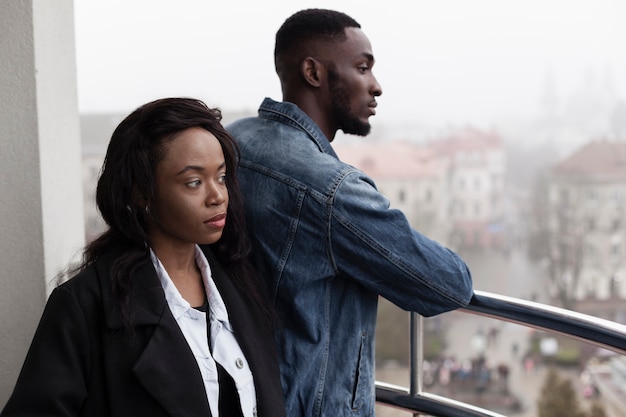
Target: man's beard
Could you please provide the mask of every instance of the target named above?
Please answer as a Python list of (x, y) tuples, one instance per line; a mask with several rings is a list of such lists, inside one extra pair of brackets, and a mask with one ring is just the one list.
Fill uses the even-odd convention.
[(334, 116), (338, 126), (344, 133), (362, 136), (369, 135), (371, 128), (370, 122), (361, 122), (352, 112), (350, 108), (350, 102), (349, 97), (341, 83), (339, 76), (333, 70), (329, 70), (328, 74), (332, 108), (333, 108)]

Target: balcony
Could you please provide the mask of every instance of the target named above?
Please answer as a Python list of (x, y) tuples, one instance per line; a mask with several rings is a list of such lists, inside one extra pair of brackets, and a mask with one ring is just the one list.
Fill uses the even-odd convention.
[[(617, 416), (626, 415), (626, 392), (619, 381), (626, 381), (626, 326), (610, 321), (564, 309), (553, 307), (543, 304), (476, 290), (469, 307), (451, 314), (468, 314), (496, 320), (501, 323), (512, 323), (529, 329), (567, 337), (600, 348), (599, 352), (609, 352), (622, 360), (612, 360), (593, 376), (595, 384), (593, 389), (601, 389), (603, 405), (608, 409), (607, 416)], [(391, 407), (397, 410), (418, 415), (469, 417), (513, 415), (522, 410), (513, 405), (505, 415), (494, 407), (483, 407), (461, 401), (453, 395), (447, 396), (433, 393), (425, 389), (424, 350), (424, 318), (411, 312), (410, 323), (410, 387), (402, 387), (381, 381), (376, 382), (376, 397), (379, 408)]]

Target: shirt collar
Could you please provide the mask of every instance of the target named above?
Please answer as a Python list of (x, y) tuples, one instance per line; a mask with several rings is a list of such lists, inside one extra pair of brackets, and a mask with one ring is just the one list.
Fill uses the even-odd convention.
[(212, 277), (211, 269), (207, 259), (201, 249), (196, 244), (196, 262), (201, 271), (206, 291), (211, 319), (222, 322), (229, 330), (231, 329), (227, 310), (224, 302)]
[[(200, 269), (208, 301), (211, 320), (221, 321), (226, 328), (231, 329), (227, 311), (223, 300), (213, 280), (210, 266), (202, 250), (196, 244), (195, 249), (195, 259), (197, 264)], [(189, 303), (182, 296), (174, 284), (163, 265), (151, 248), (150, 250), (150, 256), (158, 277), (163, 288), (166, 300), (175, 319), (178, 321), (184, 314), (193, 309)]]

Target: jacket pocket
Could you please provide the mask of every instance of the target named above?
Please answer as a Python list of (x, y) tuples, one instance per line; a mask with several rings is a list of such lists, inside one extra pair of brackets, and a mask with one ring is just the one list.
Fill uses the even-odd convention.
[(366, 338), (366, 332), (362, 332), (359, 347), (358, 354), (358, 358), (356, 363), (356, 367), (354, 373), (354, 378), (352, 390), (351, 407), (352, 411), (358, 411), (359, 408), (362, 402), (362, 397), (361, 393), (362, 389), (362, 365), (364, 350), (364, 346)]

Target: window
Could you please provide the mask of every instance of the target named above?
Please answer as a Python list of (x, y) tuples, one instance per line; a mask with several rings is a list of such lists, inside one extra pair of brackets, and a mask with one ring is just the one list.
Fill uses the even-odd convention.
[(623, 201), (623, 191), (621, 188), (615, 187), (610, 193), (609, 200), (610, 198), (611, 203), (612, 203), (617, 206), (621, 206), (621, 205)]
[(621, 244), (619, 243), (613, 243), (611, 246), (611, 258), (612, 262), (616, 263), (620, 261), (621, 255)]
[(587, 224), (587, 231), (594, 231), (595, 229), (595, 219), (593, 218), (588, 218), (586, 222)]
[(598, 193), (597, 189), (593, 188), (590, 188), (587, 192), (587, 201), (589, 205), (595, 206), (598, 202)]

